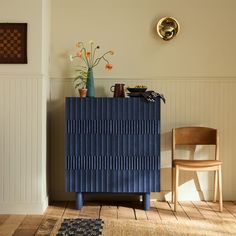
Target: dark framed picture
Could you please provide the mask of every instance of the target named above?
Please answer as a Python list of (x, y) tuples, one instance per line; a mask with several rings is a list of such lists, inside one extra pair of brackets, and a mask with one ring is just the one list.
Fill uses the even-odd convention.
[(0, 23), (0, 64), (27, 64), (27, 23)]

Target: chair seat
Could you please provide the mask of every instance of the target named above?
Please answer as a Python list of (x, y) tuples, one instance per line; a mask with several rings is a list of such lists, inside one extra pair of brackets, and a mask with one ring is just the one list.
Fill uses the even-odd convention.
[(179, 165), (180, 166), (191, 167), (195, 168), (210, 167), (218, 166), (222, 164), (222, 161), (216, 160), (186, 160), (180, 159), (177, 159), (173, 160), (173, 166)]

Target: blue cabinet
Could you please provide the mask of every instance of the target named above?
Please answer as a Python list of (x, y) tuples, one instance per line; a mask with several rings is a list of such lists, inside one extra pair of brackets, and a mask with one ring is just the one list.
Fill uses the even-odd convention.
[(150, 192), (160, 192), (160, 98), (153, 103), (147, 102), (142, 98), (86, 98), (68, 97), (66, 100), (65, 138), (66, 142), (66, 191), (71, 192), (76, 192), (77, 208), (80, 209), (83, 205), (83, 193), (135, 193), (143, 196), (144, 204), (144, 209), (149, 209), (150, 203)]

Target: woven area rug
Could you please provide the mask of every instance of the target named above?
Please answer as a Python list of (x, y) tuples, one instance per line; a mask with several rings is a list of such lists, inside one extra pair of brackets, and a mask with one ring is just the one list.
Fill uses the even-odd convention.
[(105, 220), (102, 233), (103, 236), (135, 236), (139, 235), (144, 236), (169, 235), (176, 235), (180, 236), (189, 235), (205, 235), (209, 236), (218, 235), (236, 235), (236, 221), (210, 221), (212, 222), (206, 220), (196, 221), (191, 220), (187, 221), (170, 222), (164, 221), (160, 222), (154, 221), (146, 221), (124, 220)]
[(172, 222), (168, 221), (161, 221), (133, 220), (112, 220), (104, 219), (106, 220), (96, 219), (81, 219), (65, 219), (62, 223), (56, 235), (60, 236), (65, 235), (92, 236), (90, 235), (99, 236), (97, 235), (107, 236), (141, 236), (174, 235), (180, 236), (191, 235), (204, 235), (208, 236), (221, 235), (236, 235), (236, 221), (216, 221), (200, 220), (192, 221), (194, 220)]

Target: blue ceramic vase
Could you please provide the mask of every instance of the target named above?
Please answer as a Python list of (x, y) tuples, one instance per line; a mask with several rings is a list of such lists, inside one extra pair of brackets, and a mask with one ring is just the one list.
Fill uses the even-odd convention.
[(87, 89), (87, 97), (94, 97), (95, 95), (94, 83), (93, 70), (92, 68), (88, 68), (87, 79), (86, 85)]

